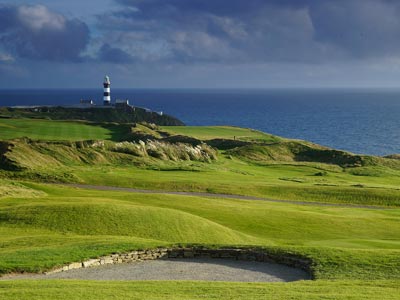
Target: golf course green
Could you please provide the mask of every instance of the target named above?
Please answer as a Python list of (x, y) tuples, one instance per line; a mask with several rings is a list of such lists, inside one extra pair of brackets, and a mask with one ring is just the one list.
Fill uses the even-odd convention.
[[(121, 124), (21, 119), (0, 119), (0, 274), (44, 272), (74, 262), (78, 262), (105, 255), (152, 248), (197, 245), (213, 248), (225, 247), (260, 248), (268, 252), (297, 254), (311, 259), (313, 280), (287, 283), (256, 283), (173, 281), (135, 281), (131, 282), (60, 280), (0, 280), (0, 299), (284, 299), (400, 299), (400, 160), (395, 157), (378, 157), (352, 154), (303, 141), (286, 139), (250, 129), (225, 126), (221, 127), (159, 126), (148, 124)], [(115, 190), (106, 187), (135, 188), (152, 192)], [(93, 185), (102, 189), (77, 187), (70, 184)], [(253, 196), (261, 199), (244, 199), (239, 196)], [(165, 192), (186, 192), (186, 194), (169, 194)], [(217, 194), (229, 194), (229, 198)]]

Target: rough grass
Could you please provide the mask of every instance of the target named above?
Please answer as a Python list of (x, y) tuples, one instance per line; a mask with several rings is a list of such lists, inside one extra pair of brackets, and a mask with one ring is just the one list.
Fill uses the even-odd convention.
[(7, 181), (3, 180), (3, 181), (0, 185), (0, 199), (5, 198), (33, 198), (43, 196), (47, 195), (44, 192), (38, 191), (25, 186), (24, 185), (17, 182)]
[[(220, 152), (216, 161), (216, 151), (206, 146), (193, 147), (180, 144), (171, 144), (154, 141), (149, 144), (142, 156), (132, 151), (140, 149), (141, 145), (132, 143), (94, 142), (44, 142), (12, 141), (13, 145), (3, 156), (17, 168), (23, 168), (24, 172), (2, 172), (2, 177), (29, 178), (43, 181), (76, 182), (92, 184), (175, 191), (195, 191), (247, 195), (289, 200), (375, 205), (400, 206), (400, 192), (398, 182), (400, 170), (382, 165), (346, 168), (321, 162), (301, 162), (276, 160), (260, 163), (230, 156)], [(197, 162), (204, 159), (207, 163)]]
[(283, 300), (294, 299), (303, 300), (324, 299), (328, 300), (355, 299), (370, 299), (393, 300), (398, 299), (400, 282), (396, 281), (327, 281), (309, 282), (303, 281), (291, 283), (234, 283), (212, 282), (106, 282), (81, 281), (28, 281), (0, 282), (0, 297), (5, 300), (33, 299), (31, 300), (84, 299), (90, 300), (99, 299), (147, 299), (151, 300), (162, 299), (182, 300), (193, 299), (206, 299), (237, 300), (244, 299)]
[(149, 156), (166, 161), (195, 161), (210, 162), (213, 160), (217, 159), (217, 151), (205, 144), (195, 146), (179, 143), (173, 144), (164, 142), (149, 140), (146, 143), (140, 140), (138, 143), (134, 142), (124, 142), (116, 143), (111, 149), (111, 151), (129, 154), (140, 157), (149, 157)]

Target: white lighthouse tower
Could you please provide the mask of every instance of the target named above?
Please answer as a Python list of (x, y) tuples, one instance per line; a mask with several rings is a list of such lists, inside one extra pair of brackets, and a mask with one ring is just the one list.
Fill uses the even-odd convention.
[(111, 105), (110, 88), (110, 80), (108, 76), (105, 76), (103, 85), (104, 87), (104, 99), (103, 97), (104, 103), (103, 101), (104, 106), (109, 106)]

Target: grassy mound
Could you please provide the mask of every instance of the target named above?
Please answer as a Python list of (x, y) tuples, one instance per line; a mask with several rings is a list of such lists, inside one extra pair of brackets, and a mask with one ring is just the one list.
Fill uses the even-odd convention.
[(34, 228), (40, 228), (62, 233), (70, 233), (88, 236), (104, 235), (115, 236), (125, 236), (138, 237), (162, 241), (198, 243), (230, 243), (234, 244), (251, 240), (250, 238), (209, 220), (177, 210), (164, 208), (134, 205), (116, 204), (112, 203), (104, 204), (52, 203), (54, 204), (26, 205), (0, 209), (0, 225), (26, 226)]
[[(375, 157), (363, 155), (357, 155), (343, 151), (336, 150), (305, 142), (299, 141), (283, 141), (268, 145), (253, 144), (235, 148), (227, 151), (226, 154), (249, 161), (258, 163), (283, 162), (309, 162), (330, 164), (337, 165), (343, 168), (354, 168), (366, 166), (382, 166), (398, 170), (400, 170), (400, 161), (390, 158)], [(371, 175), (371, 172), (359, 172), (358, 174), (367, 176)], [(357, 169), (352, 173), (357, 174)], [(375, 169), (375, 175), (379, 174)]]
[(70, 142), (66, 141), (54, 142), (41, 142), (25, 139), (5, 142), (0, 142), (0, 169), (7, 170), (28, 170), (43, 173), (44, 170), (51, 172), (56, 168), (61, 170), (66, 167), (80, 166), (109, 165), (127, 165), (148, 164), (153, 160), (158, 160), (175, 162), (184, 161), (197, 161), (210, 163), (212, 161), (217, 159), (217, 152), (206, 144), (202, 144), (194, 147), (190, 145), (182, 144), (172, 144), (158, 141), (136, 142), (121, 142), (117, 143), (101, 141), (90, 141)]
[(398, 259), (400, 251), (400, 229), (397, 225), (399, 218), (399, 210), (371, 210), (365, 209), (291, 205), (291, 204), (167, 195), (135, 194), (120, 192), (86, 190), (24, 183), (28, 187), (45, 195), (33, 199), (3, 198), (0, 204), (0, 273), (18, 270), (36, 271), (113, 252), (133, 250), (179, 243), (183, 244), (194, 243), (200, 244), (256, 246), (280, 253), (289, 252), (308, 257), (314, 261), (315, 276), (319, 279), (378, 279), (400, 279), (400, 267)]

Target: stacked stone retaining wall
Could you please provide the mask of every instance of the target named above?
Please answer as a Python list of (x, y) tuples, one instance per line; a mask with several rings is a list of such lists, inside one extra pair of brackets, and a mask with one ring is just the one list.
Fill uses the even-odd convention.
[(50, 270), (47, 274), (82, 268), (86, 268), (112, 264), (129, 263), (148, 260), (152, 260), (166, 258), (170, 259), (193, 258), (212, 258), (262, 262), (277, 263), (286, 265), (292, 267), (301, 269), (307, 272), (313, 277), (312, 267), (311, 269), (312, 261), (309, 259), (296, 254), (282, 253), (270, 253), (266, 250), (262, 249), (232, 248), (228, 249), (211, 249), (191, 247), (187, 248), (160, 248), (144, 250), (133, 251), (121, 254), (118, 253), (84, 261), (72, 263), (56, 269)]

